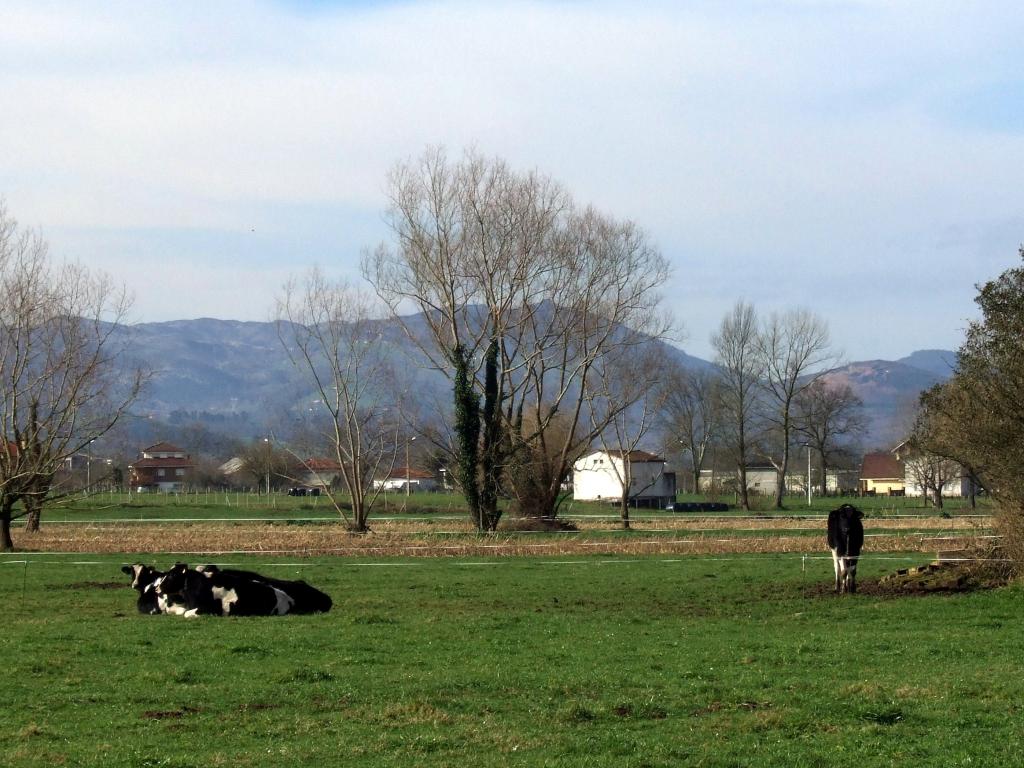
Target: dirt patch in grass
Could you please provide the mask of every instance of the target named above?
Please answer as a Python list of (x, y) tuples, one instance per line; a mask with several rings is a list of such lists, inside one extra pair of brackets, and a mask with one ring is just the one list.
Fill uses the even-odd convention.
[[(992, 551), (965, 553), (964, 562), (936, 562), (916, 567), (901, 569), (878, 579), (858, 580), (857, 593), (882, 598), (893, 598), (948, 593), (964, 593), (1007, 586), (1013, 578), (1012, 569), (1001, 558), (993, 557)], [(832, 584), (818, 583), (807, 588), (806, 593), (808, 597), (825, 597), (836, 596)]]
[(201, 710), (195, 707), (185, 706), (180, 709), (174, 710), (149, 710), (142, 713), (141, 717), (144, 719), (158, 720), (173, 719), (179, 719), (187, 715), (199, 713)]

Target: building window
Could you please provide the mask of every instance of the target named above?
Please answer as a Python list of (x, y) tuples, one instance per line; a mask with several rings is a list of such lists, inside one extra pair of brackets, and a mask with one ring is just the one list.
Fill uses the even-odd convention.
[(175, 475), (178, 477), (183, 477), (185, 473), (185, 471), (183, 468), (179, 468), (175, 470)]
[(160, 477), (164, 477), (165, 475), (165, 470), (161, 468), (157, 470), (157, 476)]

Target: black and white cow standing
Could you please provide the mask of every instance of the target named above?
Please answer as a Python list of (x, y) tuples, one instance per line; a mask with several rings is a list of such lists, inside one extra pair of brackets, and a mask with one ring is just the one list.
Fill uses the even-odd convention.
[(835, 593), (856, 592), (856, 570), (864, 539), (864, 533), (861, 519), (863, 515), (860, 510), (849, 504), (844, 504), (829, 513), (827, 533), (828, 545), (832, 553), (835, 573)]
[(182, 601), (185, 607), (184, 617), (203, 615), (258, 616), (283, 615), (290, 611), (295, 602), (288, 594), (264, 582), (220, 572), (205, 573), (189, 569), (185, 563), (176, 563), (156, 585), (157, 594)]

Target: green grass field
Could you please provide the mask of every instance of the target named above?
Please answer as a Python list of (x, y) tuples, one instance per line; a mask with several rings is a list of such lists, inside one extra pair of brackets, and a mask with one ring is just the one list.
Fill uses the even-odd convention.
[[(136, 494), (99, 492), (89, 497), (73, 496), (48, 506), (43, 519), (58, 522), (132, 520), (144, 521), (175, 520), (256, 520), (337, 520), (338, 516), (326, 497), (292, 497), (282, 494), (265, 495), (213, 491), (184, 494)], [(755, 513), (768, 516), (823, 515), (839, 504), (848, 501), (860, 506), (869, 516), (904, 515), (935, 515), (940, 513), (917, 498), (866, 497), (859, 499), (813, 498), (810, 507), (802, 497), (789, 497), (787, 501), (787, 509), (781, 512), (771, 510), (768, 499), (759, 499)], [(380, 496), (373, 512), (373, 518), (424, 516), (464, 518), (468, 516), (463, 498), (458, 494), (415, 493), (407, 497), (399, 492)], [(611, 505), (569, 501), (562, 506), (561, 513), (564, 517), (618, 517), (618, 510)], [(975, 510), (970, 509), (966, 500), (948, 499), (944, 510), (946, 514), (987, 514), (990, 510), (986, 500)], [(701, 516), (702, 513), (674, 513), (661, 510), (631, 509), (631, 516), (640, 518)], [(680, 495), (679, 501), (705, 501), (704, 496)], [(750, 514), (734, 508), (721, 516), (739, 516)]]
[[(1016, 765), (1024, 746), (1021, 588), (886, 600), (866, 593), (839, 598), (827, 593), (831, 563), (788, 556), (657, 559), (348, 560), (316, 559), (289, 564), (255, 556), (231, 562), (286, 578), (300, 576), (333, 595), (336, 609), (323, 616), (236, 619), (139, 616), (120, 564), (130, 557), (6, 555), (0, 561), (0, 598), (5, 606), (0, 764), (14, 766), (480, 766), (791, 766)], [(869, 556), (860, 567), (864, 582), (903, 563)], [(140, 558), (166, 567), (167, 558)]]

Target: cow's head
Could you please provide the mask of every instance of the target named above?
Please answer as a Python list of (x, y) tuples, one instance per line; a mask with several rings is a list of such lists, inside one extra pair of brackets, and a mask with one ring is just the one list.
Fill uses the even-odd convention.
[(196, 565), (195, 570), (208, 578), (213, 578), (214, 575), (218, 573), (220, 569), (214, 564)]
[(138, 563), (121, 567), (122, 572), (132, 577), (131, 587), (141, 592), (163, 575), (161, 572), (150, 566)]
[(863, 519), (863, 513), (856, 507), (848, 503), (845, 503), (839, 507), (838, 511), (848, 517), (858, 519)]
[(168, 595), (173, 594), (179, 594), (184, 591), (187, 581), (187, 577), (189, 572), (187, 564), (183, 563), (176, 563), (173, 567), (166, 572), (160, 581), (156, 588), (158, 594)]

